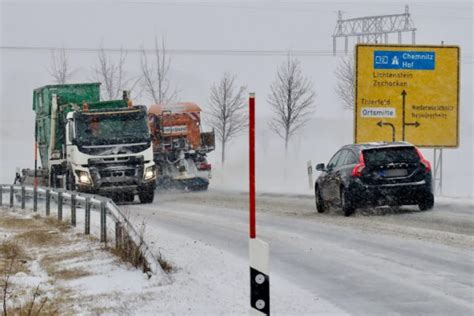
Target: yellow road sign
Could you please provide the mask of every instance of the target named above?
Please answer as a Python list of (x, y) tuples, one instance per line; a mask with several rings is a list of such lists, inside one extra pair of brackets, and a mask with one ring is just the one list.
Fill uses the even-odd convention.
[(395, 45), (378, 45), (358, 44), (356, 48), (356, 72), (355, 137), (355, 143), (360, 143), (376, 141), (407, 141), (421, 147), (459, 147), (459, 47), (455, 46)]

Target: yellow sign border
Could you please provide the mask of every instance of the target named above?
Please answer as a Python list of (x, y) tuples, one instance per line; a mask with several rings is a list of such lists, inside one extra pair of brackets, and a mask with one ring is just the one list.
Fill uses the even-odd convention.
[(417, 147), (430, 148), (459, 148), (460, 138), (459, 140), (460, 132), (459, 120), (460, 110), (460, 47), (456, 45), (413, 45), (405, 44), (407, 45), (399, 44), (360, 44), (356, 44), (354, 58), (355, 56), (355, 84), (354, 115), (354, 143), (357, 144), (357, 124), (358, 102), (358, 82), (359, 78), (358, 67), (359, 47), (389, 48), (398, 48), (402, 49), (407, 48), (423, 48), (432, 49), (455, 48), (457, 51), (457, 83), (456, 81), (457, 88), (456, 92), (457, 94), (456, 98), (457, 102), (456, 107), (456, 144), (451, 146), (449, 145), (427, 145), (419, 146)]

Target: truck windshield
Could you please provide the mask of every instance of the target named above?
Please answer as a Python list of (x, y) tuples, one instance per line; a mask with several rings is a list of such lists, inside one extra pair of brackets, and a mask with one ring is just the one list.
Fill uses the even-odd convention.
[(141, 111), (136, 111), (130, 112), (116, 112), (112, 114), (108, 113), (99, 113), (81, 114), (76, 117), (76, 139), (79, 145), (104, 145), (121, 144), (141, 142), (148, 142), (150, 138), (145, 113)]

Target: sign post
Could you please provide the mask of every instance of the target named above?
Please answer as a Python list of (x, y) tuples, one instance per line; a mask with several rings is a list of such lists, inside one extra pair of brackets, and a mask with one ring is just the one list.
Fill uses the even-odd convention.
[(459, 46), (394, 45), (382, 45), (358, 44), (356, 48), (356, 78), (355, 125), (354, 142), (358, 143), (378, 141), (407, 141), (419, 147), (442, 148), (455, 148), (459, 146)]
[(256, 202), (255, 179), (255, 94), (250, 92), (249, 97), (249, 239), (250, 275), (250, 302), (252, 315), (270, 315), (270, 294), (269, 271), (269, 245), (261, 240), (256, 238)]

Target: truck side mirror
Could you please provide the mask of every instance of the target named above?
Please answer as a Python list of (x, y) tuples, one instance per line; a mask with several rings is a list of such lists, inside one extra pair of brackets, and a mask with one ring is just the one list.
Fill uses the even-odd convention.
[(325, 171), (325, 165), (324, 163), (320, 163), (316, 165), (315, 169), (318, 171)]

